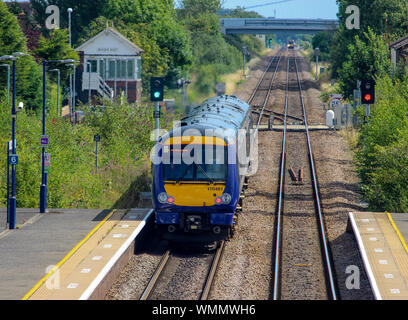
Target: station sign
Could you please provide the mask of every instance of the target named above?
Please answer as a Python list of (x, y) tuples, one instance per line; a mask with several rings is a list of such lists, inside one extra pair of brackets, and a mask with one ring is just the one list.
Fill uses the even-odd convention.
[[(45, 153), (45, 159), (44, 163), (45, 173), (49, 173), (51, 164), (51, 154), (49, 153)], [(43, 160), (43, 155), (42, 158)]]
[(41, 147), (46, 148), (48, 148), (49, 144), (49, 136), (47, 135), (41, 135)]
[(9, 165), (17, 165), (18, 163), (18, 155), (14, 154), (10, 154), (12, 155), (9, 155), (8, 161)]

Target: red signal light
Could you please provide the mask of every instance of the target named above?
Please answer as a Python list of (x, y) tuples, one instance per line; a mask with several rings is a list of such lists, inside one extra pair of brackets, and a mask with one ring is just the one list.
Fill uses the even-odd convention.
[(371, 94), (367, 94), (364, 96), (364, 100), (367, 101), (371, 101), (372, 97)]

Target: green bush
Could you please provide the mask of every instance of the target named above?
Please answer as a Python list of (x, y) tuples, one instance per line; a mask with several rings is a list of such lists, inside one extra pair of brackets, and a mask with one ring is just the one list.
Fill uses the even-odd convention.
[(372, 209), (396, 212), (408, 212), (408, 94), (408, 83), (397, 80), (393, 81), (387, 76), (379, 80), (376, 87), (378, 97), (375, 105), (372, 109), (369, 124), (365, 125), (361, 132), (358, 149), (356, 156), (358, 172), (362, 181), (362, 190)]
[[(48, 151), (51, 155), (51, 169), (48, 175), (48, 208), (109, 208), (117, 205), (124, 206), (133, 204), (134, 199), (127, 199), (124, 195), (134, 196), (139, 191), (148, 191), (148, 173), (150, 166), (149, 154), (154, 142), (150, 140), (153, 124), (152, 109), (145, 106), (122, 105), (115, 102), (106, 105), (105, 110), (93, 111), (84, 106), (80, 108), (86, 112), (85, 122), (72, 126), (69, 120), (52, 116), (52, 112), (47, 119), (47, 133), (50, 137), (50, 146)], [(40, 137), (42, 130), (41, 118), (34, 114), (24, 111), (18, 113), (17, 124), (17, 150), (19, 157), (19, 163), (17, 167), (17, 201), (18, 207), (38, 207), (41, 181), (41, 156)], [(6, 149), (7, 141), (11, 139), (11, 124), (9, 108), (4, 103), (0, 103), (0, 144), (5, 152), (0, 152), (0, 162), (6, 164)], [(0, 203), (5, 207), (6, 197), (6, 170), (0, 170)], [(95, 145), (94, 134), (99, 134), (101, 138), (99, 146), (99, 171), (95, 170)], [(172, 119), (165, 117), (162, 122), (163, 127), (168, 128)], [(144, 189), (128, 191), (135, 187)]]

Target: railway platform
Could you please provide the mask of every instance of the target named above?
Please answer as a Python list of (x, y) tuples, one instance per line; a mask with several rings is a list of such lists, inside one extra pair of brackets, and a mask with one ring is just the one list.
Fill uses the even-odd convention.
[(102, 299), (106, 288), (109, 284), (109, 277), (115, 277), (133, 252), (136, 238), (151, 216), (153, 210), (147, 209), (113, 210), (95, 210), (51, 209), (45, 214), (39, 214), (37, 209), (21, 209), (16, 212), (21, 224), (17, 230), (0, 230), (0, 299), (7, 300), (29, 299), (38, 300), (45, 300)]
[(349, 226), (356, 238), (364, 265), (375, 299), (380, 300), (408, 300), (408, 294), (408, 214), (363, 212), (349, 212)]

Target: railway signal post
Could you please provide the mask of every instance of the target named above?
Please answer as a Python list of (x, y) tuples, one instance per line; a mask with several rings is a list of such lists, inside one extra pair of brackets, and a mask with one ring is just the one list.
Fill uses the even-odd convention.
[(155, 109), (153, 115), (153, 116), (155, 120), (155, 140), (157, 141), (159, 137), (160, 115), (160, 105), (159, 103), (164, 100), (164, 78), (162, 77), (152, 77), (150, 81), (150, 100), (155, 103)]
[(361, 81), (361, 96), (362, 104), (366, 104), (366, 115), (365, 113), (366, 121), (364, 122), (367, 122), (370, 115), (370, 105), (375, 103), (375, 81), (372, 79), (368, 79), (370, 80), (365, 80)]

